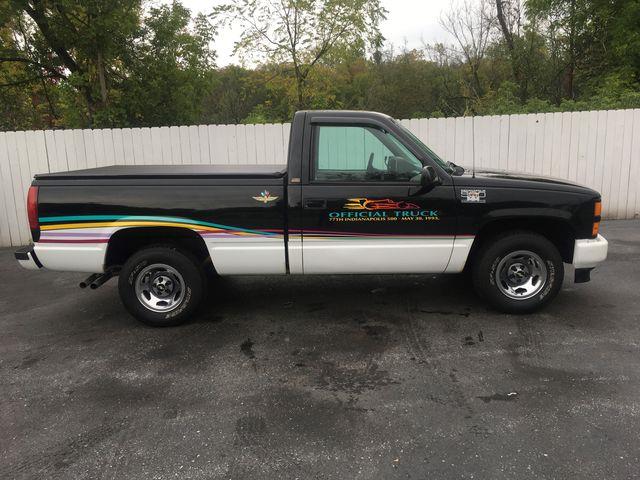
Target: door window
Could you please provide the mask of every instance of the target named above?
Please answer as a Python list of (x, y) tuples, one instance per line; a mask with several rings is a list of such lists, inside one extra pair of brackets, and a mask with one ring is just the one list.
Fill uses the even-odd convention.
[(315, 128), (313, 180), (320, 182), (419, 182), (422, 164), (399, 140), (389, 133), (373, 127), (355, 126), (320, 126)]

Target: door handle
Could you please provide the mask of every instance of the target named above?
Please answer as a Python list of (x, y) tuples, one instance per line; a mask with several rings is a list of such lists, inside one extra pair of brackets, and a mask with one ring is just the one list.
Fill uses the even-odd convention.
[(306, 199), (304, 202), (304, 208), (311, 209), (326, 209), (327, 205), (327, 200), (325, 199)]

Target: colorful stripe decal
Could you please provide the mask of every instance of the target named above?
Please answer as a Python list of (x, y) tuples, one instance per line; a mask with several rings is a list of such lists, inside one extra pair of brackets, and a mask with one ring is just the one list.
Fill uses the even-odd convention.
[(205, 238), (267, 237), (277, 239), (282, 239), (282, 230), (256, 230), (237, 227), (179, 217), (157, 216), (103, 215), (83, 215), (79, 216), (51, 216), (40, 217), (42, 235), (39, 242), (44, 243), (106, 243), (114, 232), (96, 231), (92, 229), (117, 229), (125, 227), (142, 227), (159, 226), (188, 228), (197, 232)]
[(326, 236), (330, 237), (334, 236), (373, 237), (400, 238), (441, 238), (445, 239), (458, 238), (458, 239), (467, 238), (471, 239), (476, 238), (472, 235), (439, 234), (412, 234), (376, 233), (346, 232), (336, 231), (314, 230), (313, 229), (301, 230), (292, 229), (288, 231), (291, 234), (301, 234), (305, 237), (311, 236), (320, 237)]
[(84, 237), (88, 236), (95, 237), (102, 237), (109, 238), (111, 235), (111, 233), (88, 232), (82, 233), (64, 232), (48, 231), (42, 234), (51, 237)]
[[(124, 222), (127, 226), (187, 226), (197, 229), (201, 227), (208, 231), (226, 230), (241, 233), (246, 233), (258, 235), (277, 235), (277, 233), (269, 231), (261, 231), (230, 226), (178, 217), (150, 216), (123, 216), (101, 215), (85, 215), (83, 216), (64, 216), (40, 217), (39, 222), (44, 223), (62, 222), (55, 225), (43, 225), (41, 230), (49, 230), (67, 228), (87, 228), (111, 226), (122, 226)], [(85, 223), (64, 223), (73, 221), (83, 222)]]
[(306, 235), (302, 238), (302, 242), (309, 241), (309, 242), (316, 241), (359, 241), (376, 239), (375, 240), (395, 241), (402, 242), (402, 241), (415, 240), (430, 241), (435, 243), (442, 242), (453, 243), (457, 237), (451, 236), (431, 236), (425, 235), (403, 236), (396, 236), (392, 235), (384, 236), (354, 236), (350, 235), (344, 236), (338, 235), (332, 236), (324, 235), (320, 236), (314, 235)]
[(109, 243), (109, 238), (105, 238), (87, 239), (86, 238), (80, 239), (65, 239), (45, 238), (41, 238), (38, 243), (70, 243), (74, 244), (83, 243)]
[(267, 232), (250, 231), (235, 229), (230, 229), (215, 227), (208, 227), (182, 222), (130, 221), (114, 221), (110, 222), (74, 223), (61, 224), (41, 225), (41, 231), (75, 229), (94, 228), (117, 227), (152, 226), (164, 226), (189, 228), (194, 230), (212, 232), (226, 232), (234, 235), (243, 236), (275, 236), (278, 234)]
[[(256, 230), (237, 227), (179, 217), (159, 216), (90, 215), (62, 216), (40, 217), (42, 235), (39, 241), (43, 243), (107, 243), (113, 232), (88, 231), (85, 229), (124, 227), (136, 227), (163, 226), (189, 228), (197, 232), (204, 238), (270, 237), (275, 239), (282, 238), (283, 230), (274, 229)], [(422, 239), (473, 239), (474, 235), (436, 235), (348, 232), (308, 229), (293, 229), (288, 232), (294, 235), (301, 235), (310, 240), (340, 238), (358, 239), (364, 238), (397, 239), (407, 238)]]

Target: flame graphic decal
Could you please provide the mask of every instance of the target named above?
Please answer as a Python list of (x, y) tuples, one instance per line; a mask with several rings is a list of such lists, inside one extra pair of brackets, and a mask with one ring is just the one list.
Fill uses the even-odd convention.
[(372, 200), (367, 198), (350, 198), (343, 208), (349, 210), (403, 210), (420, 209), (420, 206), (410, 202), (400, 201), (399, 202), (389, 199)]

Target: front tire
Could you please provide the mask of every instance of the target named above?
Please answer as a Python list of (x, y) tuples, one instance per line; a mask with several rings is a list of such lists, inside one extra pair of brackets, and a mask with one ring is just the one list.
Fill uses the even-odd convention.
[(486, 299), (494, 308), (507, 313), (529, 313), (540, 309), (550, 302), (558, 293), (561, 288), (564, 276), (564, 268), (562, 258), (556, 247), (546, 237), (530, 232), (512, 232), (487, 241), (479, 250), (474, 263), (472, 273), (474, 286), (479, 295)]
[(202, 298), (205, 281), (204, 275), (195, 258), (187, 252), (171, 247), (150, 247), (137, 252), (128, 259), (120, 272), (118, 286), (121, 299), (126, 309), (141, 322), (154, 327), (163, 327), (179, 325), (187, 321), (197, 308)]

